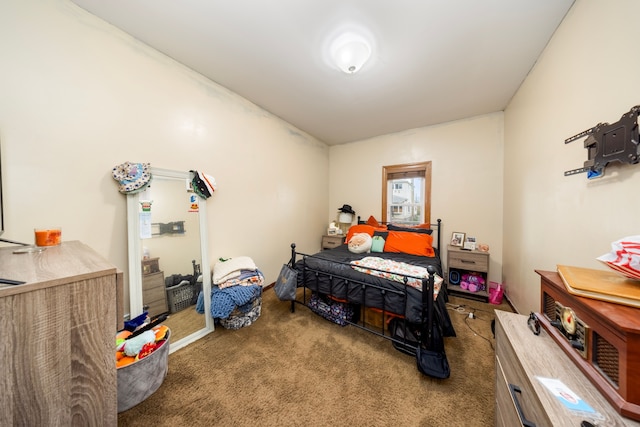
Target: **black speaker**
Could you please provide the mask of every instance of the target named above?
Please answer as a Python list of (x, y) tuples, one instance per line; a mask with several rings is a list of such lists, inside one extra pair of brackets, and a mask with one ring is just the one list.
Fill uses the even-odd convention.
[(451, 270), (449, 273), (449, 283), (454, 285), (458, 285), (460, 282), (460, 273), (456, 270)]

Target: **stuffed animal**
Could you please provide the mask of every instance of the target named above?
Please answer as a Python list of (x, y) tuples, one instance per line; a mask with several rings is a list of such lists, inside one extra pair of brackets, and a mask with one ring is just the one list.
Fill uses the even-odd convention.
[(471, 272), (463, 274), (461, 279), (460, 284), (461, 289), (467, 290), (471, 292), (477, 292), (485, 289), (485, 280), (480, 273)]
[(132, 338), (128, 337), (133, 334), (129, 331), (124, 330), (118, 333), (116, 337), (116, 366), (119, 368), (130, 364), (149, 355), (165, 343), (168, 338), (169, 329), (164, 325), (159, 325)]
[(136, 356), (140, 351), (143, 346), (148, 343), (153, 343), (156, 339), (155, 332), (151, 330), (148, 330), (137, 336), (129, 339), (124, 342), (121, 349), (127, 356)]
[(369, 253), (372, 245), (372, 237), (367, 233), (355, 233), (351, 238), (348, 243), (348, 248), (350, 252), (355, 253)]

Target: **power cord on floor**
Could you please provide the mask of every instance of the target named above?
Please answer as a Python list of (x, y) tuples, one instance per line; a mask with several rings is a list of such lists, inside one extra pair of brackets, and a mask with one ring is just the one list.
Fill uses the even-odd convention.
[(495, 351), (492, 341), (488, 338), (484, 336), (474, 329), (471, 325), (470, 320), (480, 320), (492, 322), (493, 318), (492, 316), (488, 316), (488, 318), (480, 317), (475, 312), (479, 312), (491, 314), (492, 312), (488, 310), (479, 309), (474, 307), (470, 307), (462, 304), (458, 304), (446, 303), (447, 309), (453, 311), (458, 314), (464, 315), (464, 321), (468, 328), (476, 335), (488, 342), (493, 351), (494, 349)]

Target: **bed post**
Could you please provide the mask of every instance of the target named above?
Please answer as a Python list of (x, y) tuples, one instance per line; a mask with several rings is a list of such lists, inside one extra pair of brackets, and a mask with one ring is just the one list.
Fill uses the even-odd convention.
[(439, 218), (438, 217), (437, 222), (438, 235), (437, 238), (437, 247), (440, 252), (441, 253), (442, 253), (441, 242), (441, 224), (442, 220)]
[[(296, 250), (295, 252), (296, 245), (295, 243), (291, 243), (291, 256), (289, 264), (293, 269), (294, 267), (296, 255)], [(295, 313), (295, 300), (292, 300), (290, 309), (291, 313)]]

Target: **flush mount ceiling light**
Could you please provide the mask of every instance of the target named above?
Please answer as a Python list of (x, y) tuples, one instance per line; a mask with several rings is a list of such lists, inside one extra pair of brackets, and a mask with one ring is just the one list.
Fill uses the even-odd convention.
[(372, 51), (369, 42), (361, 35), (351, 32), (340, 34), (331, 44), (330, 53), (335, 64), (339, 69), (348, 74), (353, 74), (359, 71), (370, 58)]

